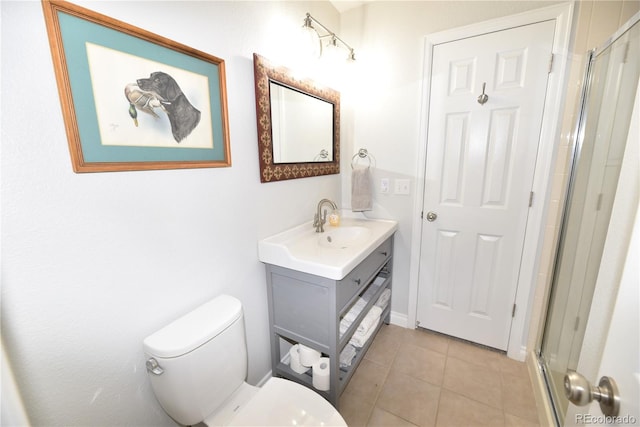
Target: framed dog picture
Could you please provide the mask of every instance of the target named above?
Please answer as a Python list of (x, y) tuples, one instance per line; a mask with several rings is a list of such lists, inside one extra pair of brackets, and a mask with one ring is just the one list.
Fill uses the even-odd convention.
[(45, 18), (74, 172), (89, 172), (224, 167), (231, 166), (224, 60), (76, 5), (59, 0), (42, 0)]

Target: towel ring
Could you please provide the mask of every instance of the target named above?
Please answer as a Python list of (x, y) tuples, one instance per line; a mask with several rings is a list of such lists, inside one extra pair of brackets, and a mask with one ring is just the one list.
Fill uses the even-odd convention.
[(351, 166), (352, 170), (357, 163), (358, 162), (358, 158), (367, 159), (369, 163), (368, 166), (370, 168), (372, 164), (372, 160), (373, 158), (373, 163), (375, 166), (375, 159), (372, 155), (368, 153), (367, 149), (363, 148), (362, 148), (352, 157)]

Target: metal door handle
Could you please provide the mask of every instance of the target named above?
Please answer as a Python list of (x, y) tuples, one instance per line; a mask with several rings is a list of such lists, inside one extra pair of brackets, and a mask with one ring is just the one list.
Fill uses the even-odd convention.
[(603, 376), (600, 380), (598, 386), (592, 386), (586, 378), (577, 372), (573, 371), (567, 373), (564, 378), (564, 388), (566, 397), (573, 403), (578, 406), (584, 406), (595, 400), (599, 402), (603, 414), (609, 416), (617, 416), (619, 412), (620, 402), (619, 392), (615, 382), (611, 377)]
[(427, 213), (426, 218), (429, 222), (432, 222), (436, 220), (437, 218), (437, 213), (431, 211)]

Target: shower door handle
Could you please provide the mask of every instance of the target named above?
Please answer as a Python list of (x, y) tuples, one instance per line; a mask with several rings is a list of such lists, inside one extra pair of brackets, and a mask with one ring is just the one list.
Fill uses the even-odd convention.
[(611, 377), (603, 376), (600, 380), (598, 386), (592, 386), (588, 380), (582, 375), (574, 371), (569, 371), (564, 378), (564, 389), (566, 397), (573, 403), (578, 406), (584, 406), (588, 404), (593, 400), (597, 400), (604, 415), (611, 416), (617, 416), (619, 412), (620, 402), (619, 392), (615, 382)]

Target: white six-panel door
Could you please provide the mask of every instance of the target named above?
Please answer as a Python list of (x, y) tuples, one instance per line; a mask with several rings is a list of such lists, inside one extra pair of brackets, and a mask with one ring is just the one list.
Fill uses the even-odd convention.
[[(503, 350), (507, 347), (538, 146), (554, 35), (555, 21), (546, 21), (434, 46), (430, 96), (421, 253), (418, 293), (417, 319), (419, 326)], [(484, 92), (488, 99), (482, 105), (477, 99)]]

